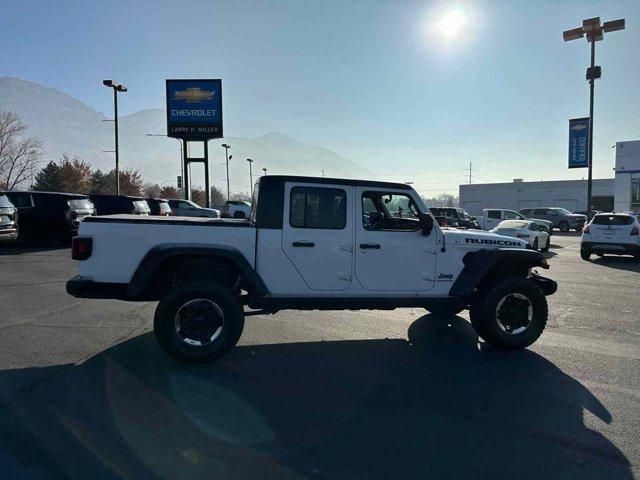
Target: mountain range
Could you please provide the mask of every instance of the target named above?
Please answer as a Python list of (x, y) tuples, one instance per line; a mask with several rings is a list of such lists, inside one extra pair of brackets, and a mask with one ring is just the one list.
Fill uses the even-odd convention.
[[(19, 114), (28, 127), (28, 135), (39, 135), (45, 143), (45, 160), (57, 160), (65, 153), (78, 156), (97, 168), (109, 171), (114, 165), (114, 153), (104, 151), (113, 150), (113, 123), (104, 115), (71, 96), (56, 89), (13, 77), (0, 77), (0, 110), (9, 110)], [(254, 158), (254, 178), (265, 168), (272, 174), (320, 175), (323, 169), (333, 177), (372, 178), (373, 174), (357, 164), (325, 148), (303, 144), (281, 133), (270, 132), (255, 138), (228, 137), (209, 142), (211, 176), (212, 184), (222, 187), (226, 181), (226, 173), (221, 161), (223, 154), (222, 143), (229, 143), (234, 158), (229, 162), (231, 191), (249, 192), (248, 166), (245, 158)], [(158, 134), (166, 131), (166, 112), (159, 109), (149, 109), (119, 118), (120, 167), (138, 169), (146, 182), (173, 184), (180, 171), (180, 156), (179, 143), (174, 139), (150, 137), (146, 133)], [(202, 184), (202, 175), (195, 172), (202, 167), (193, 164), (195, 183)]]

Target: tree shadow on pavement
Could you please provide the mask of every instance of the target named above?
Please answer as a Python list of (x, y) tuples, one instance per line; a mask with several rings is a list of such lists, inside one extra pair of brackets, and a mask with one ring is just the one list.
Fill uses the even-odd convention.
[(607, 410), (584, 386), (532, 351), (500, 352), (481, 344), (468, 322), (460, 317), (445, 319), (426, 314), (414, 322), (408, 331), (409, 341), (381, 339), (239, 346), (221, 361), (210, 365), (181, 365), (161, 353), (150, 333), (131, 339), (76, 366), (49, 367), (53, 373), (44, 381), (38, 368), (0, 372), (0, 388), (10, 387), (19, 380), (19, 389), (0, 407), (0, 464), (17, 478), (213, 478), (472, 478), (539, 479), (544, 478), (633, 479), (627, 459), (607, 438), (583, 425), (584, 409), (608, 424), (613, 420)]

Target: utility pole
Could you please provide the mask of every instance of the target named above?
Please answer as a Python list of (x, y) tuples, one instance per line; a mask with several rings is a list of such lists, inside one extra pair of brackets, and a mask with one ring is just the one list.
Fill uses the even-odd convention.
[(114, 113), (115, 147), (115, 163), (116, 185), (116, 195), (120, 195), (119, 178), (119, 152), (118, 129), (118, 111), (117, 92), (127, 92), (127, 89), (124, 85), (118, 84), (112, 80), (103, 80), (103, 85), (113, 89), (114, 97)]
[(222, 144), (222, 147), (225, 149), (226, 165), (227, 195), (227, 201), (231, 200), (230, 199), (230, 192), (229, 173), (229, 160), (230, 158), (228, 154), (228, 149), (229, 151), (230, 145), (228, 144)]
[(472, 162), (470, 162), (469, 166), (468, 183), (471, 184), (472, 182)]
[(252, 164), (254, 161), (253, 159), (247, 158), (246, 161), (249, 162), (249, 166), (250, 182), (250, 189), (251, 197), (253, 200), (253, 190), (252, 171)]
[(589, 112), (588, 161), (587, 214), (588, 221), (592, 218), (592, 190), (593, 138), (594, 110), (594, 95), (595, 79), (601, 78), (601, 67), (595, 65), (595, 42), (603, 40), (604, 33), (621, 30), (625, 29), (625, 19), (620, 19), (601, 23), (599, 16), (582, 21), (582, 27), (575, 28), (563, 32), (563, 38), (565, 42), (582, 38), (586, 35), (586, 39), (590, 46), (590, 66), (587, 70), (586, 74), (586, 78), (589, 82), (590, 93), (589, 94), (590, 99)]
[(325, 170), (323, 169), (321, 169), (321, 174), (323, 179), (325, 175)]

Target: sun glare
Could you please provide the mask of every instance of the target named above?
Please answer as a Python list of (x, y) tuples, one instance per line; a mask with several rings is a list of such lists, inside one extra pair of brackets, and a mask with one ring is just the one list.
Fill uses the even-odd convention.
[(452, 38), (456, 36), (465, 22), (465, 18), (463, 14), (460, 10), (456, 9), (450, 11), (443, 16), (441, 20), (437, 23), (437, 27), (441, 34), (446, 38)]

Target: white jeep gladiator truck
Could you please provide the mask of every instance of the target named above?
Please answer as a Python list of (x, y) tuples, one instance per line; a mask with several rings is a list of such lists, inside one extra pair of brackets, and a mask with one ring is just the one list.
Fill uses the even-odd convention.
[(245, 315), (274, 313), (282, 309), (392, 309), (400, 307), (422, 307), (437, 315), (454, 315), (469, 308), (471, 323), (480, 337), (499, 348), (523, 348), (535, 342), (547, 324), (547, 296), (557, 291), (555, 282), (532, 271), (534, 267), (549, 268), (546, 259), (518, 239), (477, 231), (441, 230), (422, 199), (409, 185), (383, 182), (288, 176), (264, 176), (256, 183), (250, 220), (117, 215), (86, 218), (72, 244), (72, 258), (79, 260), (79, 274), (67, 282), (67, 293), (80, 298), (108, 298), (138, 301), (158, 301), (154, 319), (154, 332), (159, 343), (169, 354), (180, 361), (199, 362), (214, 360), (229, 351), (241, 337)]

